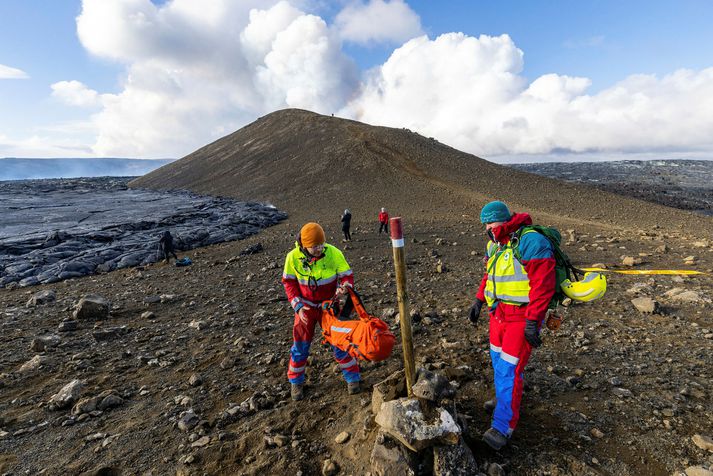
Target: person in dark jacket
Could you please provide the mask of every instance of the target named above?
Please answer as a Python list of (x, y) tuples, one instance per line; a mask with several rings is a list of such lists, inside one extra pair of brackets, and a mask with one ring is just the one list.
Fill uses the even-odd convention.
[(350, 226), (351, 218), (352, 216), (349, 209), (345, 209), (343, 214), (341, 218), (342, 225), (342, 229), (344, 236), (345, 241), (351, 241)]
[(169, 258), (171, 254), (177, 260), (177, 254), (176, 256), (172, 235), (167, 229), (163, 234), (159, 241), (159, 245), (160, 251), (165, 260), (166, 263), (169, 263)]

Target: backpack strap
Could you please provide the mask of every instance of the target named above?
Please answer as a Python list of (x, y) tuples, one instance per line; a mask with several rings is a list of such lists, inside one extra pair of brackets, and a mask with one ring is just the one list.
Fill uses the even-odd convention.
[(584, 271), (577, 268), (572, 264), (569, 258), (560, 247), (550, 236), (540, 230), (538, 226), (527, 225), (520, 228), (514, 233), (511, 236), (511, 245), (513, 249), (514, 256), (521, 262), (521, 255), (519, 249), (521, 238), (524, 234), (531, 232), (537, 232), (546, 238), (550, 243), (553, 249), (553, 253), (556, 263), (560, 264), (565, 270), (567, 279), (573, 280), (575, 281), (579, 280), (579, 276), (584, 274)]

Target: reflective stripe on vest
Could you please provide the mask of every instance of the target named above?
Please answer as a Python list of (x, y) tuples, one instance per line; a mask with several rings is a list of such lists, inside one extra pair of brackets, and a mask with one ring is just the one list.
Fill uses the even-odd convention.
[(515, 257), (513, 248), (508, 244), (499, 246), (490, 240), (487, 248), (489, 258), (487, 264), (488, 277), (485, 290), (485, 295), (488, 306), (492, 306), (496, 300), (517, 305), (529, 303), (529, 296), (530, 286), (527, 274), (521, 262)]

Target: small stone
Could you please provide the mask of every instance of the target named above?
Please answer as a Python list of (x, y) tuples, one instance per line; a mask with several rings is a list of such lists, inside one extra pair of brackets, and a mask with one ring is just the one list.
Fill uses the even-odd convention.
[(343, 431), (336, 436), (335, 441), (338, 444), (343, 444), (347, 442), (350, 438), (350, 433)]
[(26, 362), (17, 370), (21, 373), (28, 373), (38, 369), (42, 365), (47, 362), (47, 358), (39, 355), (35, 355), (34, 357)]
[(203, 436), (191, 444), (191, 447), (195, 448), (198, 447), (203, 447), (209, 444), (210, 442), (210, 437), (208, 436)]
[(201, 330), (202, 330), (208, 327), (208, 325), (205, 321), (199, 320), (193, 320), (189, 323), (189, 327), (194, 329)]
[(328, 459), (323, 462), (322, 469), (322, 476), (333, 476), (339, 473), (339, 468), (338, 464), (330, 459)]
[(617, 396), (621, 398), (632, 397), (632, 394), (633, 395), (631, 391), (627, 389), (616, 387), (612, 389), (612, 393)]
[(60, 323), (58, 327), (58, 331), (61, 332), (67, 332), (74, 331), (78, 329), (78, 321), (76, 320), (65, 320)]
[(496, 463), (491, 463), (488, 467), (488, 476), (505, 476), (505, 472), (501, 465), (500, 465)]
[(693, 443), (700, 448), (709, 452), (713, 452), (713, 438), (707, 435), (695, 434), (692, 438)]
[(202, 378), (199, 374), (195, 373), (194, 372), (189, 379), (189, 385), (194, 386), (198, 386), (202, 384), (203, 382)]
[(648, 297), (640, 297), (631, 300), (631, 302), (638, 311), (645, 314), (655, 313), (658, 308), (658, 303), (654, 300)]
[(592, 428), (590, 432), (590, 434), (594, 437), (599, 439), (604, 437), (604, 433), (600, 430), (597, 428)]
[(156, 317), (155, 313), (154, 313), (150, 311), (147, 311), (141, 314), (141, 316), (142, 319), (153, 319)]
[(713, 476), (713, 471), (709, 470), (702, 466), (692, 466), (685, 469), (686, 476)]
[(34, 307), (39, 305), (43, 305), (55, 302), (56, 298), (56, 293), (52, 290), (45, 290), (36, 293), (30, 298), (26, 304), (26, 307)]
[(232, 368), (235, 364), (235, 359), (232, 357), (225, 357), (219, 364), (220, 368), (226, 370)]
[(105, 438), (107, 434), (103, 433), (95, 433), (89, 435), (85, 437), (85, 441), (90, 442)]
[(620, 386), (622, 383), (621, 379), (619, 377), (613, 376), (609, 381), (610, 384), (614, 386)]
[(175, 301), (177, 298), (177, 296), (173, 294), (163, 294), (159, 296), (159, 299), (161, 303), (169, 303)]
[(200, 420), (198, 416), (194, 413), (192, 409), (190, 409), (182, 413), (178, 421), (178, 427), (181, 431), (187, 432), (193, 429), (198, 424)]
[(53, 395), (48, 403), (49, 409), (62, 409), (71, 406), (78, 398), (81, 391), (82, 385), (81, 381), (75, 379), (66, 385), (57, 393)]
[(626, 266), (634, 266), (642, 263), (642, 259), (630, 256), (624, 256), (622, 260), (622, 264)]
[(282, 447), (286, 446), (289, 440), (287, 436), (279, 434), (273, 437), (273, 443), (278, 447)]
[(97, 408), (102, 411), (120, 406), (125, 402), (120, 396), (114, 394), (110, 394), (102, 399), (98, 405)]
[(78, 401), (74, 406), (71, 413), (74, 415), (79, 415), (92, 412), (92, 411), (96, 410), (99, 399), (96, 397), (89, 398), (85, 398)]
[(86, 295), (77, 303), (73, 315), (75, 319), (104, 319), (108, 317), (111, 305), (107, 299), (97, 295)]

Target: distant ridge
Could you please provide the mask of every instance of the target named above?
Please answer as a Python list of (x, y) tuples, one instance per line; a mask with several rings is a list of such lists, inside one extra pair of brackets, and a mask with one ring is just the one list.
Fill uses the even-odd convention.
[(171, 162), (176, 159), (158, 159), (154, 160), (144, 159), (108, 158), (0, 158), (0, 180), (11, 180), (82, 177), (117, 176), (138, 176), (143, 175), (161, 166)]
[(713, 222), (685, 212), (597, 190), (586, 185), (570, 184), (495, 164), (445, 145), (406, 129), (379, 127), (296, 109), (286, 109), (269, 114), (233, 133), (201, 148), (185, 157), (132, 181), (129, 186), (165, 189), (187, 189), (202, 193), (232, 196), (240, 199), (267, 201), (288, 212), (296, 220), (327, 218), (333, 220), (345, 207), (362, 216), (375, 217), (379, 207), (386, 206), (392, 213), (415, 219), (436, 219), (447, 218), (476, 223), (480, 206), (493, 199), (505, 200), (516, 211), (530, 211), (538, 221), (566, 226), (575, 223), (624, 228), (648, 228), (656, 225), (670, 228), (711, 229)]

